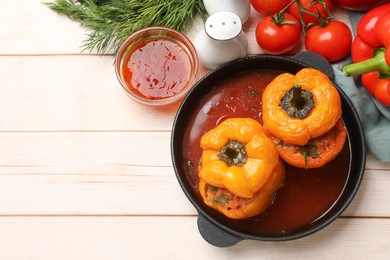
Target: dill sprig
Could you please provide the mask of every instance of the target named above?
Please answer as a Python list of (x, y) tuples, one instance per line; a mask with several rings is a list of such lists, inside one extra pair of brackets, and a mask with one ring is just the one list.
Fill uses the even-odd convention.
[(207, 14), (202, 0), (56, 0), (52, 2), (43, 3), (59, 14), (66, 15), (71, 19), (77, 21), (84, 27), (91, 31), (82, 46), (84, 51), (87, 50), (91, 51), (95, 49), (99, 53), (103, 54), (112, 51), (117, 52), (121, 43), (133, 32), (148, 26), (167, 26), (183, 32), (187, 30), (188, 26), (192, 25), (197, 14), (204, 20)]

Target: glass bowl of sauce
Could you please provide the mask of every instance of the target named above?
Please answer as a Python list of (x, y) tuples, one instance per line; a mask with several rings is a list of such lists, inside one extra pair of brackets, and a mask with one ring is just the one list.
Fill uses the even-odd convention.
[(199, 66), (197, 54), (192, 42), (185, 35), (178, 31), (167, 27), (156, 26), (142, 29), (131, 34), (121, 45), (116, 56), (115, 67), (117, 77), (122, 87), (129, 96), (140, 103), (150, 105), (167, 105), (178, 101), (182, 99), (190, 89), (196, 79)]

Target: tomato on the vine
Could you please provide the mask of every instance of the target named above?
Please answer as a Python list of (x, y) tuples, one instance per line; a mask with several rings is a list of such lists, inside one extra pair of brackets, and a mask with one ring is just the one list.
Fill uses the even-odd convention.
[(267, 16), (262, 19), (258, 24), (256, 28), (256, 41), (265, 53), (277, 55), (280, 54), (285, 53), (295, 47), (299, 42), (301, 37), (302, 31), (301, 27), (296, 18), (291, 15), (287, 13), (283, 13), (281, 17), (276, 15), (275, 17)]
[(307, 31), (305, 39), (305, 46), (308, 51), (317, 53), (325, 58), (330, 62), (335, 62), (340, 60), (346, 56), (349, 52), (351, 48), (352, 42), (352, 33), (349, 27), (345, 23), (335, 20), (330, 22), (323, 27), (316, 25), (312, 27)]
[[(300, 20), (302, 15), (303, 22), (304, 21), (305, 26), (312, 24), (318, 24), (318, 21), (317, 16), (319, 15), (324, 19), (328, 18), (330, 15), (331, 10), (332, 12), (332, 0), (325, 0), (321, 1), (326, 5), (326, 7), (318, 1), (314, 2), (313, 0), (300, 0), (298, 4), (298, 2), (293, 3), (287, 10), (287, 12), (293, 15), (296, 19)], [(301, 11), (299, 4), (301, 7), (304, 11), (305, 12)], [(305, 13), (308, 12), (312, 14)]]
[(280, 11), (289, 4), (292, 0), (250, 0), (251, 3), (254, 9), (258, 12), (264, 15), (269, 15), (277, 13)]

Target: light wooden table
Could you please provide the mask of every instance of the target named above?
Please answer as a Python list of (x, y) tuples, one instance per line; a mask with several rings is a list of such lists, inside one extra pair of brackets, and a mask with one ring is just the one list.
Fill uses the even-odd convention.
[[(40, 0), (1, 0), (0, 5), (0, 259), (262, 259), (297, 258), (352, 259), (365, 258), (380, 259), (390, 255), (390, 163), (380, 163), (369, 155), (364, 179), (355, 200), (339, 219), (318, 233), (295, 241), (279, 243), (244, 241), (231, 248), (222, 249), (211, 246), (202, 239), (196, 225), (197, 213), (183, 193), (177, 181), (172, 167), (169, 146), (172, 123), (177, 107), (154, 109), (137, 104), (128, 98), (118, 84), (113, 67), (114, 57), (110, 55), (100, 56), (93, 53), (80, 53), (80, 47), (88, 32), (77, 24), (43, 6)], [(253, 15), (245, 26), (250, 41), (249, 52), (253, 54), (262, 53), (254, 41), (254, 29), (259, 16)], [(345, 19), (345, 12), (339, 11), (337, 15)], [(188, 35), (193, 37), (200, 25)]]

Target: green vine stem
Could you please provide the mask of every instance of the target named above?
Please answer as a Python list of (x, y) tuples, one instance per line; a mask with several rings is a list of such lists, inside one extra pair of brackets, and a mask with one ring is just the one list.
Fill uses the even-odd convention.
[[(307, 14), (317, 18), (321, 27), (325, 26), (332, 20), (334, 20), (334, 18), (331, 14), (330, 10), (326, 4), (323, 0), (314, 0), (304, 8), (302, 5), (301, 0), (293, 0), (287, 5), (279, 12), (273, 15), (272, 18), (275, 24), (278, 25), (284, 24), (291, 23), (291, 21), (285, 21), (284, 19), (284, 15), (287, 11), (289, 7), (296, 3), (298, 7), (300, 19), (299, 24), (300, 24), (302, 28), (303, 33), (304, 37), (308, 28), (309, 27), (313, 25), (311, 24), (306, 25), (304, 21), (303, 14)], [(316, 3), (318, 3), (322, 5), (327, 13), (327, 17), (326, 19), (321, 15), (319, 11), (316, 13), (310, 12), (306, 10)]]

